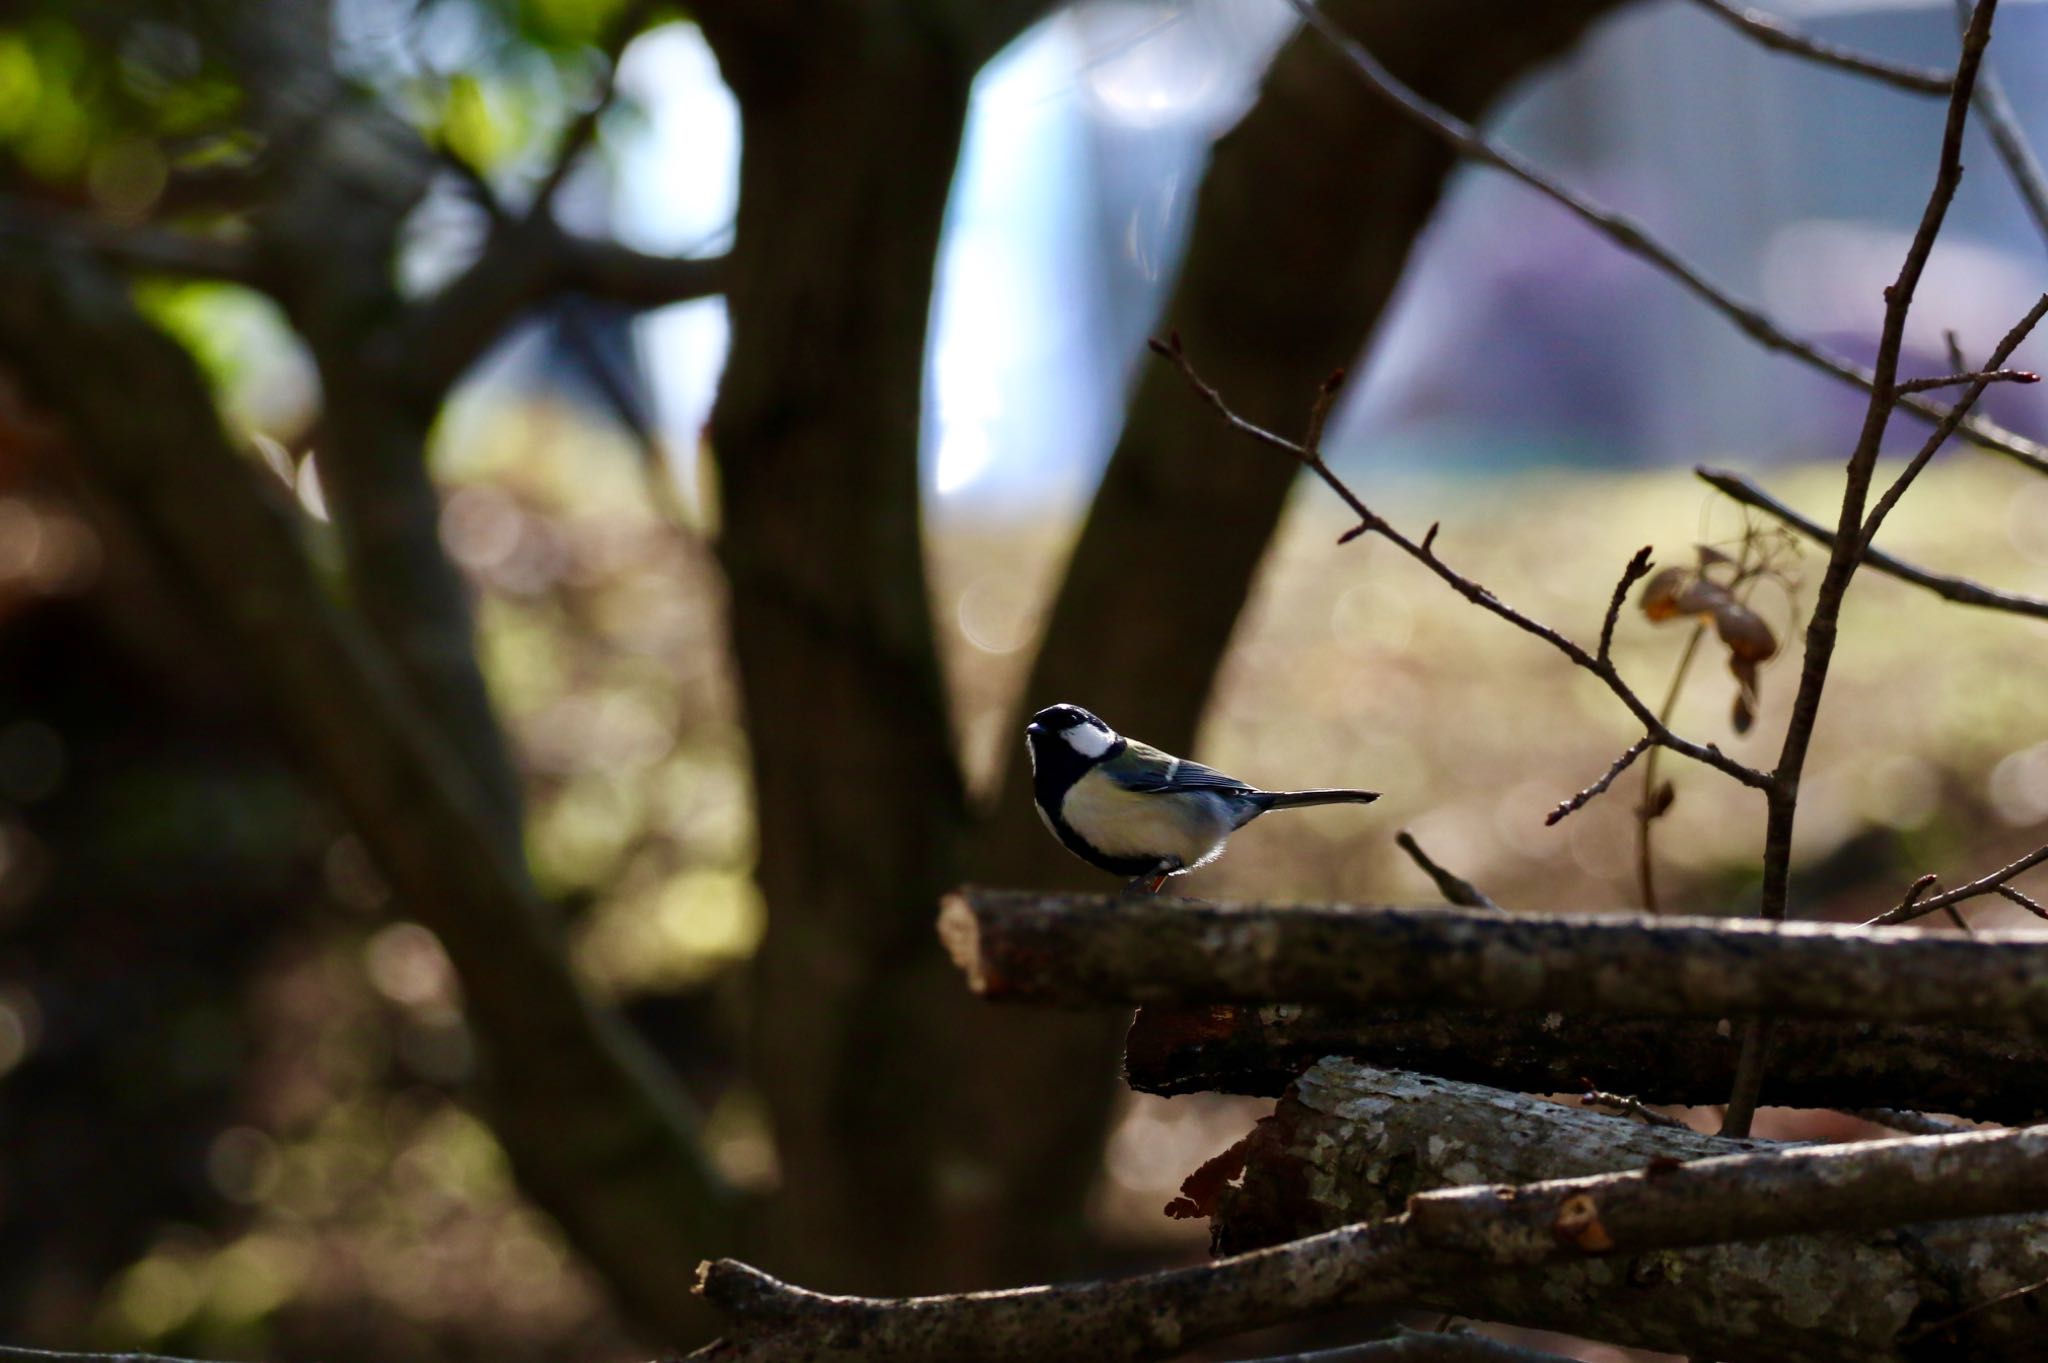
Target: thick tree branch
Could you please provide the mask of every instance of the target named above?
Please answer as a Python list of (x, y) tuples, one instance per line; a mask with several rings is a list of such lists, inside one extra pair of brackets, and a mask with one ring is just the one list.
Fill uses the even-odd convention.
[[(1625, 251), (1643, 259), (1667, 275), (1766, 349), (1788, 354), (1847, 383), (1869, 389), (1876, 383), (1876, 374), (1790, 333), (1758, 308), (1739, 302), (1632, 219), (1595, 203), (1549, 177), (1521, 155), (1493, 141), (1423, 98), (1392, 76), (1367, 48), (1352, 39), (1308, 0), (1288, 0), (1304, 19), (1338, 47), (1373, 91), (1412, 120), (1434, 132), (1464, 156), (1500, 170), (1566, 208)], [(2042, 472), (2048, 472), (2048, 447), (1979, 418), (1972, 418), (1961, 425), (1972, 440)], [(1897, 404), (1932, 422), (1949, 410), (1941, 404), (1915, 396)]]
[(732, 1323), (732, 1334), (694, 1356), (709, 1363), (795, 1359), (904, 1363), (971, 1358), (989, 1363), (1112, 1363), (1165, 1358), (1231, 1333), (1341, 1307), (1384, 1307), (1409, 1303), (1504, 1270), (1526, 1270), (1531, 1276), (1594, 1259), (1797, 1234), (1822, 1224), (1842, 1233), (2048, 1209), (2048, 1127), (1780, 1151), (1656, 1165), (1647, 1170), (1514, 1186), (1479, 1186), (1419, 1194), (1401, 1216), (1359, 1224), (1190, 1268), (1115, 1281), (900, 1300), (825, 1296), (804, 1291), (729, 1259), (703, 1265), (700, 1291)]
[(327, 599), (284, 511), (266, 501), (251, 465), (232, 451), (191, 357), (136, 315), (122, 286), (86, 261), (0, 242), (0, 353), (35, 399), (62, 417), (83, 477), (134, 530), (218, 633), (221, 652), (239, 658), (303, 761), (362, 837), (403, 907), (439, 935), (461, 978), (466, 1011), (484, 1052), (485, 1105), (522, 1185), (594, 1261), (637, 1319), (681, 1340), (702, 1327), (674, 1267), (729, 1239), (728, 1196), (694, 1144), (695, 1117), (658, 1062), (613, 1015), (594, 1008), (569, 971), (555, 916), (501, 840), (477, 778), (398, 678), (388, 658)]
[[(1963, 1306), (1989, 1303), (2037, 1278), (2048, 1258), (2048, 1217), (2002, 1216), (1970, 1221), (1941, 1220), (1900, 1233), (1818, 1233), (1560, 1265), (1544, 1275), (1478, 1275), (1426, 1291), (1422, 1305), (1514, 1324), (1558, 1330), (1627, 1345), (1771, 1363), (1906, 1360), (1924, 1322), (1957, 1317), (1941, 1348), (1975, 1357), (2040, 1358), (2048, 1349), (2038, 1318), (2022, 1307), (1957, 1316)], [(1212, 1231), (1222, 1251), (1243, 1251), (1401, 1212), (1410, 1197), (1459, 1184), (1521, 1184), (1639, 1169), (1655, 1172), (1681, 1162), (1747, 1153), (1759, 1147), (1672, 1126), (1648, 1126), (1491, 1088), (1330, 1060), (1309, 1070), (1245, 1142), (1243, 1183), (1223, 1189), (1212, 1209)]]
[(1496, 914), (1473, 910), (1335, 906), (1257, 906), (969, 889), (946, 896), (938, 931), (974, 990), (990, 1000), (1037, 1003), (1286, 1003), (1375, 1006), (1409, 1002), (1515, 1011), (1565, 1010), (1647, 1017), (1728, 1017), (1764, 1011), (1881, 1022), (1967, 1021), (2014, 1028), (2048, 1023), (2048, 939), (1984, 933), (1969, 939), (1904, 929), (1728, 920)]
[[(1126, 1040), (1125, 1076), (1133, 1090), (1168, 1095), (1210, 1091), (1277, 1097), (1295, 1077), (1322, 1057), (1335, 1056), (1523, 1092), (1574, 1092), (1586, 1082), (1657, 1104), (1706, 1105), (1724, 1099), (1734, 1070), (1739, 1041), (1715, 1020), (1608, 1017), (1566, 1008), (1535, 1019), (1524, 1013), (1455, 1010), (1422, 1004), (1354, 1010), (1288, 1005), (1144, 1006), (1137, 1011)], [(1784, 1106), (1852, 1110), (1905, 1107), (2015, 1125), (2048, 1120), (2048, 1038), (2001, 1027), (1788, 1019), (1776, 1031), (1773, 1049), (1774, 1101)]]
[(479, 259), (435, 295), (413, 306), (394, 342), (400, 356), (395, 367), (404, 376), (413, 402), (434, 404), (522, 313), (561, 291), (577, 291), (637, 308), (653, 308), (713, 295), (723, 290), (727, 263), (723, 256), (702, 258), (649, 255), (615, 243), (577, 237), (563, 231), (550, 219), (507, 222), (494, 233)]
[[(1864, 549), (1863, 562), (1868, 567), (1923, 588), (1957, 603), (2048, 619), (2048, 600), (1994, 589), (1965, 578), (1935, 573), (1900, 559), (1870, 545)], [(1821, 545), (1832, 547), (1835, 533), (1783, 504), (1736, 472), (1702, 466), (1695, 469), (1696, 476), (1734, 500), (1767, 513)]]

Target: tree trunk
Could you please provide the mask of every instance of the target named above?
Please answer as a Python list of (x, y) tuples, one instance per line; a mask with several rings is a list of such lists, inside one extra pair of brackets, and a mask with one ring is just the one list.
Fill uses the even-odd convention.
[(757, 958), (753, 1067), (772, 1116), (786, 1195), (769, 1209), (764, 1242), (773, 1261), (837, 1287), (925, 1288), (960, 1281), (974, 1266), (950, 1261), (943, 1223), (970, 1215), (975, 1185), (944, 1127), (944, 1086), (973, 1060), (954, 1051), (949, 1020), (969, 1007), (929, 946), (930, 906), (952, 878), (965, 812), (929, 612), (919, 521), (919, 430), (927, 318), (939, 236), (974, 68), (952, 50), (891, 15), (836, 15), (798, 46), (747, 43), (707, 26), (742, 109), (745, 150), (729, 294), (733, 341), (710, 426), (722, 485), (720, 554), (731, 582), (731, 624), (752, 751), (769, 926)]

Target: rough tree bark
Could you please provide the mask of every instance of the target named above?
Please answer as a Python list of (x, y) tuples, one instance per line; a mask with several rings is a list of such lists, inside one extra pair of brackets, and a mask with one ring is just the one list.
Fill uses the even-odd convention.
[[(1137, 1091), (1169, 1095), (1213, 1091), (1277, 1097), (1313, 1063), (1329, 1055), (1523, 1092), (1575, 1092), (1589, 1079), (1596, 1087), (1654, 1103), (1709, 1104), (1725, 1100), (1740, 1043), (1734, 1030), (1709, 1019), (1630, 1019), (1563, 1011), (1541, 1015), (1447, 1011), (1420, 1005), (1352, 1012), (1311, 1007), (1213, 1005), (1139, 1008), (1126, 1041), (1125, 1077)], [(1782, 1106), (1851, 1109), (1895, 1106), (2012, 1124), (2048, 1119), (2048, 1045), (2036, 1035), (1995, 1028), (1796, 1020), (1777, 1029), (1771, 1057), (1773, 1101)]]
[[(2038, 1294), (1973, 1311), (1979, 1305), (2048, 1276), (2048, 1218), (2009, 1216), (1858, 1234), (1815, 1233), (1757, 1242), (1583, 1260), (1542, 1275), (1486, 1274), (1439, 1283), (1419, 1294), (1418, 1305), (1654, 1349), (1773, 1363), (1836, 1363), (1840, 1359), (1897, 1360), (1966, 1356), (2018, 1361), (2048, 1358), (2048, 1326)], [(1225, 1188), (1213, 1207), (1212, 1230), (1219, 1253), (1237, 1253), (1361, 1221), (1397, 1215), (1415, 1193), (1474, 1182), (1524, 1183), (1602, 1173), (1764, 1149), (1767, 1145), (1642, 1124), (1490, 1088), (1330, 1060), (1307, 1071), (1245, 1142), (1243, 1184)]]
[(1052, 1004), (1293, 1002), (1360, 1007), (1405, 1003), (1542, 1012), (1562, 1009), (1640, 1017), (1727, 1017), (1772, 1010), (1783, 1015), (1888, 1022), (1957, 1021), (2017, 1029), (2048, 1027), (2048, 940), (2009, 932), (1962, 937), (1906, 929), (1672, 917), (1517, 915), (1449, 908), (1223, 905), (1186, 901), (969, 889), (946, 897), (937, 929), (974, 990), (988, 999)]

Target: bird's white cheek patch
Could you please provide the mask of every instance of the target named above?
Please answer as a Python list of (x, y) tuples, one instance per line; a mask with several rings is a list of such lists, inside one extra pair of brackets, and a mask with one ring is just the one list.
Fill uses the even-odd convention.
[(1112, 746), (1113, 740), (1111, 735), (1091, 724), (1077, 724), (1065, 731), (1062, 738), (1082, 757), (1091, 759), (1099, 757)]

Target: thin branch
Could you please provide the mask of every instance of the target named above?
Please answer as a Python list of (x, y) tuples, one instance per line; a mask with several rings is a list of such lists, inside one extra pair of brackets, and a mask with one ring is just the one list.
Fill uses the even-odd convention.
[(1743, 785), (1761, 789), (1769, 785), (1769, 776), (1727, 756), (1716, 745), (1695, 743), (1676, 734), (1656, 716), (1627, 683), (1610, 659), (1600, 659), (1566, 636), (1504, 603), (1490, 590), (1452, 569), (1433, 550), (1438, 528), (1434, 523), (1418, 545), (1371, 509), (1329, 468), (1318, 449), (1302, 446), (1237, 415), (1215, 387), (1202, 378), (1185, 353), (1177, 332), (1164, 341), (1154, 338), (1148, 343), (1153, 352), (1173, 363), (1194, 390), (1233, 429), (1258, 442), (1285, 453), (1316, 474), (1358, 518), (1358, 524), (1339, 538), (1339, 544), (1369, 533), (1379, 535), (1422, 564), (1469, 601), (1552, 646), (1577, 665), (1598, 676), (1644, 726), (1654, 742), (1725, 773)]
[[(1637, 873), (1643, 911), (1654, 916), (1661, 912), (1656, 886), (1653, 847), (1653, 828), (1670, 804), (1671, 790), (1668, 784), (1660, 788), (1657, 779), (1660, 749), (1652, 749), (1643, 764), (1643, 796), (1635, 810)], [(1702, 622), (1695, 625), (1680, 656), (1658, 713), (1659, 720), (1668, 723), (1707, 630), (1707, 625)]]
[[(1766, 349), (1786, 353), (1847, 383), (1868, 389), (1875, 383), (1874, 373), (1792, 334), (1758, 309), (1735, 299), (1634, 220), (1599, 205), (1554, 180), (1521, 155), (1493, 141), (1399, 82), (1373, 55), (1306, 0), (1288, 0), (1303, 18), (1342, 52), (1376, 94), (1413, 121), (1435, 133), (1459, 154), (1504, 172), (1572, 212), (1619, 247), (1658, 268)], [(1980, 418), (1972, 418), (1962, 426), (1974, 441), (2048, 474), (2048, 447)], [(1922, 418), (1937, 421), (1949, 409), (1917, 395), (1901, 404)]]
[(1598, 780), (1557, 805), (1545, 817), (1545, 826), (1553, 826), (1607, 790), (1617, 778), (1647, 750), (1653, 746), (1653, 739), (1648, 734), (1635, 742), (1618, 757)]
[(1650, 1108), (1634, 1097), (1611, 1093), (1588, 1086), (1581, 1095), (1581, 1106), (1607, 1108), (1632, 1116), (1646, 1125), (1667, 1129), (1691, 1131), (1689, 1124), (1677, 1118)]
[(1601, 663), (1609, 663), (1613, 635), (1630, 587), (1650, 572), (1652, 546), (1643, 546), (1629, 561), (1614, 590), (1602, 624), (1596, 656)]
[(1448, 902), (1457, 906), (1507, 912), (1503, 907), (1470, 882), (1457, 876), (1433, 860), (1422, 848), (1409, 831), (1405, 829), (1397, 832), (1395, 843), (1432, 881)]
[(1701, 7), (1741, 31), (1762, 46), (1845, 71), (1875, 79), (1912, 93), (1945, 97), (1952, 89), (1952, 76), (1947, 72), (1901, 65), (1870, 57), (1799, 32), (1770, 14), (1718, 0), (1694, 0)]
[(1882, 495), (1864, 522), (1859, 550), (1866, 550), (1889, 513), (1989, 386), (1990, 374), (2000, 372), (1998, 368), (2021, 344), (2048, 311), (2048, 294), (2044, 294), (2008, 332), (1993, 351), (1985, 372), (1973, 379), (1956, 404), (1929, 435), (1914, 456)]
[(1895, 392), (1906, 394), (1974, 383), (2008, 382), (2024, 385), (2038, 383), (2041, 377), (2032, 371), (1994, 368), (1982, 371), (1953, 373), (1947, 375), (1907, 380), (1896, 385)]
[(615, 102), (619, 91), (618, 76), (624, 50), (645, 27), (653, 7), (651, 0), (630, 0), (616, 16), (611, 34), (603, 46), (607, 65), (596, 96), (567, 126), (549, 169), (537, 187), (526, 213), (530, 221), (550, 217), (555, 196), (585, 149), (593, 142), (603, 119)]
[[(2048, 243), (2048, 176), (2034, 152), (1994, 70), (1987, 64), (1980, 70), (1973, 98), (1976, 113), (1986, 128), (2003, 165), (2042, 237)], [(1974, 0), (1955, 0), (1959, 29), (1967, 31), (1974, 9)]]
[[(1914, 584), (1956, 603), (2048, 619), (2048, 599), (1997, 590), (1965, 578), (1931, 572), (1871, 546), (1864, 547), (1863, 564), (1888, 575)], [(1734, 500), (1767, 513), (1821, 545), (1831, 548), (1835, 540), (1833, 532), (1786, 506), (1737, 473), (1702, 466), (1695, 469), (1696, 476)]]
[(945, 897), (937, 930), (972, 990), (991, 1001), (1085, 1006), (1168, 1003), (1292, 1004), (1379, 1008), (1406, 1003), (1500, 1011), (1720, 1019), (1768, 1012), (1880, 1022), (1976, 1022), (2005, 1031), (2048, 1021), (2048, 939), (2006, 932), (1967, 938), (1906, 929), (1827, 924), (1600, 915), (1522, 915), (1453, 908), (1224, 904), (967, 888)]
[(1904, 1337), (1902, 1343), (1911, 1343), (1945, 1330), (1962, 1321), (2006, 1303), (2018, 1300), (2048, 1287), (2048, 1278), (2044, 1278), (2005, 1292), (1946, 1317), (1929, 1323), (1914, 1330)]
[[(1904, 923), (1969, 899), (1988, 894), (2000, 893), (2007, 888), (2005, 883), (2028, 870), (2048, 862), (2048, 846), (2043, 846), (2011, 863), (1963, 886), (1924, 898), (1916, 898), (1914, 891), (1897, 907), (1868, 921), (1867, 926), (1886, 926)], [(1915, 892), (1932, 883), (1932, 875), (1921, 878), (1914, 888)], [(2032, 911), (2039, 912), (2039, 905), (2033, 905)]]
[(2008, 884), (2000, 884), (1994, 888), (1997, 894), (2039, 918), (2048, 919), (2048, 909), (2038, 901)]
[(1516, 1186), (1479, 1186), (1419, 1193), (1401, 1216), (1360, 1224), (1201, 1265), (1117, 1280), (897, 1300), (819, 1295), (730, 1259), (702, 1265), (698, 1292), (729, 1319), (731, 1334), (691, 1356), (705, 1363), (762, 1363), (791, 1358), (860, 1358), (866, 1363), (922, 1363), (972, 1358), (984, 1363), (1119, 1363), (1168, 1358), (1215, 1339), (1340, 1307), (1383, 1308), (1404, 1304), (1433, 1286), (1469, 1280), (1475, 1272), (1579, 1263), (1593, 1257), (1770, 1238), (1823, 1225), (1840, 1232), (1875, 1231), (1923, 1221), (2034, 1211), (2048, 1207), (2048, 1127), (1734, 1155), (1629, 1172)]
[[(1959, 423), (1986, 385), (1974, 384), (1950, 411), (1913, 465), (1897, 480), (1866, 523), (1864, 513), (1885, 432), (1902, 399), (1895, 390), (1907, 319), (1927, 263), (1962, 175), (1961, 153), (1976, 73), (1991, 36), (1997, 0), (1978, 0), (1961, 46), (1933, 182), (1919, 222), (1893, 283), (1884, 291), (1885, 309), (1863, 424), (1847, 464), (1835, 538), (1806, 631), (1800, 678), (1769, 788), (1759, 912), (1768, 921), (1786, 917), (1798, 793), (1836, 643), (1843, 600), (1871, 537), (1912, 477)], [(1727, 1135), (1747, 1135), (1760, 1095), (1772, 1021), (1768, 1014), (1751, 1018), (1743, 1030), (1743, 1052), (1721, 1130)], [(1984, 368), (1997, 369), (2005, 357), (1997, 354)], [(2030, 321), (2008, 338), (2015, 345)]]

